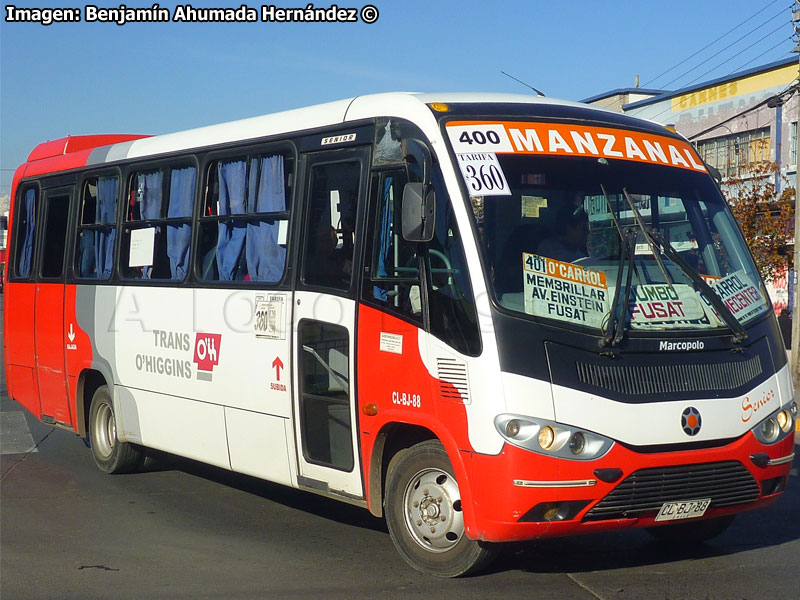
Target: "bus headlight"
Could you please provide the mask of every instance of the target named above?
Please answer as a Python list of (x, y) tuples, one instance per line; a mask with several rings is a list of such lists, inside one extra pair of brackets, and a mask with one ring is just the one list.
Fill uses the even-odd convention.
[(542, 449), (547, 450), (551, 449), (555, 440), (555, 434), (552, 427), (547, 425), (539, 429), (538, 440), (539, 444)]
[(594, 433), (558, 423), (541, 419), (524, 416), (504, 414), (495, 418), (496, 429), (507, 442), (519, 447), (542, 454), (575, 460), (593, 460), (607, 453), (613, 444), (612, 440)]
[(586, 448), (585, 437), (582, 432), (578, 431), (573, 434), (570, 439), (569, 446), (570, 450), (573, 454), (577, 456), (582, 454)]
[(771, 414), (751, 429), (754, 435), (762, 444), (771, 445), (783, 440), (794, 432), (797, 415), (797, 404), (793, 401), (792, 404)]

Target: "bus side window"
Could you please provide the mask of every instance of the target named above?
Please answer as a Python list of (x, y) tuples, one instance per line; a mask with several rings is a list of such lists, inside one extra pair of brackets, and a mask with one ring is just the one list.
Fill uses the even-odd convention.
[(200, 278), (207, 281), (256, 281), (278, 283), (284, 276), (289, 212), (288, 201), (291, 186), (293, 161), (280, 154), (273, 154), (213, 162), (209, 168), (206, 196), (202, 211), (196, 265)]
[(403, 239), (401, 230), (402, 194), (407, 178), (404, 168), (390, 171), (383, 171), (373, 176), (373, 195), (370, 208), (368, 234), (366, 248), (369, 270), (363, 281), (362, 297), (366, 302), (376, 304), (386, 310), (400, 315), (422, 325), (423, 319), (419, 263), (417, 245)]
[(196, 168), (192, 166), (178, 166), (171, 168), (152, 169), (135, 173), (130, 180), (125, 230), (123, 231), (122, 260), (124, 278), (183, 281), (188, 271), (191, 236), (191, 225), (196, 177)]
[(43, 239), (40, 274), (43, 279), (58, 279), (63, 276), (64, 266), (64, 258), (66, 251), (67, 231), (72, 193), (71, 189), (63, 189), (59, 191), (47, 190), (44, 196), (44, 214), (42, 234)]
[(113, 271), (114, 244), (116, 235), (116, 211), (119, 183), (118, 176), (99, 176), (84, 181), (79, 207), (79, 211), (75, 257), (75, 272), (77, 277), (104, 280), (109, 279)]
[(302, 278), (304, 284), (344, 290), (349, 290), (351, 286), (355, 243), (355, 226), (361, 169), (361, 165), (357, 160), (316, 165), (311, 169), (309, 211), (304, 256)]
[(36, 231), (36, 219), (38, 203), (38, 193), (36, 188), (31, 187), (25, 190), (19, 197), (14, 215), (15, 255), (15, 266), (14, 273), (18, 279), (26, 279), (31, 276), (32, 270), (34, 243)]
[(431, 332), (463, 354), (478, 356), (481, 351), (480, 333), (477, 320), (477, 312), (461, 238), (451, 204), (438, 174), (433, 178), (436, 191), (436, 217), (434, 238), (428, 244), (427, 252), (428, 290)]

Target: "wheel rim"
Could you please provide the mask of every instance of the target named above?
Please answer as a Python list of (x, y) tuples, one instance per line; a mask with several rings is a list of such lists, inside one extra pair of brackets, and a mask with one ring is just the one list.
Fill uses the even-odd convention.
[(403, 501), (406, 525), (414, 541), (424, 549), (431, 552), (445, 552), (453, 548), (464, 535), (464, 526), (459, 489), (455, 478), (443, 470), (432, 468), (428, 468), (419, 472), (411, 478), (404, 492)]
[(104, 458), (111, 457), (116, 439), (116, 429), (114, 415), (109, 404), (104, 402), (99, 405), (93, 427), (95, 448), (98, 454)]

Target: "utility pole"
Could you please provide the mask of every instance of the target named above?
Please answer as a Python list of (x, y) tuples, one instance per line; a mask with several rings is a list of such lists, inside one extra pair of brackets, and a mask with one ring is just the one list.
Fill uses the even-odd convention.
[[(795, 183), (795, 218), (793, 264), (793, 270), (790, 274), (793, 284), (793, 304), (790, 369), (794, 386), (800, 385), (800, 282), (798, 278), (798, 270), (800, 270), (800, 243), (798, 243), (798, 235), (800, 231), (800, 202), (798, 202), (798, 192), (800, 192), (800, 182), (797, 177), (800, 173), (800, 169), (796, 169)], [(795, 0), (793, 7), (792, 18), (794, 30), (793, 39), (797, 44), (793, 51), (798, 53), (798, 77), (800, 77), (800, 0)]]

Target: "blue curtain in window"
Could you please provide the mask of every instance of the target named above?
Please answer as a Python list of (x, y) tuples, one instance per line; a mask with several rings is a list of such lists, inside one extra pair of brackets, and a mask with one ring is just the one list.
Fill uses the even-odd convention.
[[(113, 265), (113, 254), (116, 231), (114, 225), (116, 218), (115, 210), (118, 187), (118, 177), (100, 177), (98, 181), (97, 194), (97, 207), (96, 222), (111, 225), (109, 228), (95, 231), (95, 238), (96, 278), (106, 279), (110, 277)], [(90, 276), (92, 271), (83, 274)]]
[[(263, 222), (247, 224), (246, 249), (246, 257), (250, 279), (259, 281), (279, 281), (283, 273), (286, 254), (286, 248), (278, 244), (279, 222), (269, 223)], [(248, 205), (251, 212), (281, 212), (286, 210), (284, 179), (284, 156), (271, 156), (260, 159), (258, 174), (258, 186), (253, 185), (256, 169), (251, 167), (251, 183), (249, 191)]]
[[(246, 161), (236, 161), (227, 163), (218, 163), (219, 197), (219, 204), (218, 211), (219, 215), (228, 215), (245, 213)], [(246, 233), (246, 227), (244, 223), (231, 220), (219, 223), (216, 259), (220, 279), (228, 281), (233, 279), (244, 245)]]
[(78, 275), (81, 277), (98, 277), (96, 270), (96, 244), (99, 237), (97, 231), (84, 230), (80, 232), (79, 243), (79, 250)]
[(33, 255), (33, 245), (35, 233), (35, 222), (36, 194), (35, 189), (31, 188), (26, 191), (25, 196), (25, 212), (26, 224), (19, 262), (19, 269), (18, 273), (20, 277), (28, 277), (30, 274)]
[[(182, 169), (174, 169), (171, 173), (168, 214), (168, 218), (191, 218), (192, 212), (196, 174), (194, 166)], [(167, 226), (167, 253), (170, 260), (171, 276), (172, 280), (183, 280), (187, 272), (189, 249), (191, 238), (191, 224), (183, 224)]]
[(161, 218), (162, 192), (162, 187), (163, 173), (159, 171), (147, 173), (140, 173), (138, 176), (138, 197), (137, 199), (140, 203), (140, 213), (142, 219), (156, 219)]
[[(390, 204), (390, 196), (393, 177), (387, 177), (384, 189), (382, 208), (382, 216), (378, 233), (379, 237), (379, 246), (377, 270), (378, 277), (388, 277), (386, 266), (391, 248), (391, 232), (392, 214), (393, 208)], [(384, 301), (388, 299), (388, 291), (378, 286), (374, 286), (373, 291), (374, 297), (379, 300)]]

